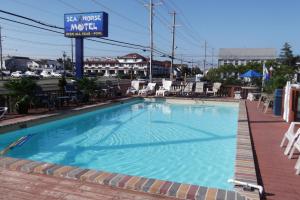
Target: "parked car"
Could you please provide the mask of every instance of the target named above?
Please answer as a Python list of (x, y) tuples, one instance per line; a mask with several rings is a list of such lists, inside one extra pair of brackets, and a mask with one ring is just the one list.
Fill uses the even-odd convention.
[(58, 73), (52, 71), (51, 74), (52, 77), (57, 77), (58, 78), (62, 77), (62, 75)]
[(34, 72), (30, 71), (26, 71), (24, 74), (25, 78), (26, 77), (38, 78), (40, 76), (38, 75)]
[(51, 72), (49, 71), (44, 71), (46, 70), (42, 71), (40, 75), (44, 78), (48, 78), (52, 77)]
[(24, 74), (20, 71), (16, 71), (11, 73), (11, 77), (18, 78), (20, 78), (24, 76)]
[(2, 71), (2, 75), (5, 76), (10, 76), (11, 75), (10, 71)]

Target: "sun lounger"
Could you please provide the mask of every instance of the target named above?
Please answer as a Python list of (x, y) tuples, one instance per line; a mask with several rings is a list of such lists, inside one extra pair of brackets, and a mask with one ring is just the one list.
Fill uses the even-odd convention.
[(213, 85), (212, 89), (207, 88), (206, 94), (213, 94), (215, 97), (216, 95), (219, 91), (221, 87), (222, 84), (218, 82), (214, 82), (216, 83), (213, 83)]
[[(293, 143), (293, 147), (292, 149), (289, 157), (291, 157), (294, 153), (295, 150), (298, 150), (300, 153), (300, 137), (298, 137), (298, 138), (294, 144)], [(299, 156), (295, 166), (297, 176), (298, 175), (300, 174), (300, 156)]]
[(150, 95), (155, 93), (155, 91), (156, 83), (148, 83), (147, 87), (143, 88), (145, 89), (139, 90), (138, 95), (147, 95), (145, 96)]
[(139, 83), (141, 82), (134, 80), (132, 81), (131, 82), (131, 87), (127, 89), (126, 93), (127, 95), (130, 94), (137, 94), (139, 90)]
[(284, 135), (284, 136), (280, 145), (280, 147), (283, 147), (286, 140), (288, 141), (288, 143), (283, 154), (288, 155), (293, 145), (298, 137), (299, 137), (300, 133), (300, 122), (292, 122), (289, 127), (287, 131)]
[(195, 95), (199, 95), (204, 94), (204, 82), (196, 82), (195, 91)]
[(171, 89), (172, 83), (172, 81), (163, 81), (163, 85), (161, 86), (160, 86), (159, 90), (156, 91), (156, 96), (160, 96), (160, 95), (164, 96), (168, 95)]
[(182, 92), (184, 96), (189, 96), (193, 94), (193, 87), (194, 83), (192, 82), (191, 82), (187, 83), (187, 84), (183, 90), (183, 92)]
[(7, 113), (8, 109), (7, 107), (0, 107), (0, 119), (3, 118), (6, 113)]

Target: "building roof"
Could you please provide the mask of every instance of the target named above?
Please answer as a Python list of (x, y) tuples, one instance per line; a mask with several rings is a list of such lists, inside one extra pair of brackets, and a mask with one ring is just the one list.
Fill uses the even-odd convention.
[(220, 48), (219, 53), (219, 59), (224, 60), (263, 60), (276, 59), (277, 55), (276, 50), (275, 48)]
[(141, 59), (145, 60), (146, 58), (143, 56), (137, 53), (130, 53), (132, 54), (128, 54), (124, 56), (118, 58), (129, 59)]

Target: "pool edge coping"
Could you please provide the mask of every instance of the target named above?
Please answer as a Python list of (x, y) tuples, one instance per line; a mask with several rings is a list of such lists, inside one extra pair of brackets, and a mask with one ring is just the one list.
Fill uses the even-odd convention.
[[(197, 185), (187, 184), (148, 178), (100, 171), (68, 166), (59, 165), (48, 163), (8, 157), (2, 156), (4, 157), (0, 157), (0, 168), (19, 171), (27, 173), (42, 174), (58, 177), (72, 179), (94, 183), (140, 192), (184, 199), (229, 199), (260, 199), (258, 191), (247, 192), (238, 187), (233, 188), (235, 191), (206, 187)], [(237, 144), (235, 166), (235, 175), (234, 179), (241, 181), (245, 181), (250, 183), (257, 184), (257, 178), (252, 148), (252, 144), (245, 101), (239, 101), (238, 127), (237, 134)], [(54, 116), (49, 116), (55, 118), (60, 116), (60, 118), (74, 114), (81, 114), (98, 108), (107, 107), (140, 98), (133, 97), (120, 100), (86, 108), (74, 111), (75, 112), (60, 113)], [(31, 123), (31, 126), (38, 124), (47, 122), (48, 117), (44, 117), (42, 122), (35, 122), (40, 119), (31, 120), (23, 123)], [(212, 101), (220, 101), (220, 99), (215, 99)], [(236, 101), (226, 101), (229, 102), (238, 102)]]

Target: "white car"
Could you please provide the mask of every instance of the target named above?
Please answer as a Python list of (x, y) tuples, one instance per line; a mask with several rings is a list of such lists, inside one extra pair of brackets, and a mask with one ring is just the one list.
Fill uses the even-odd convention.
[(24, 76), (29, 77), (38, 77), (38, 75), (34, 72), (30, 71), (26, 71), (24, 75)]
[(42, 71), (40, 75), (44, 78), (48, 78), (52, 77), (51, 72), (49, 71)]
[(53, 77), (57, 77), (58, 78), (62, 77), (62, 75), (58, 73), (54, 72), (51, 72), (51, 76)]
[(18, 78), (20, 78), (24, 76), (24, 73), (23, 75), (21, 71), (16, 71), (11, 73), (11, 77)]

